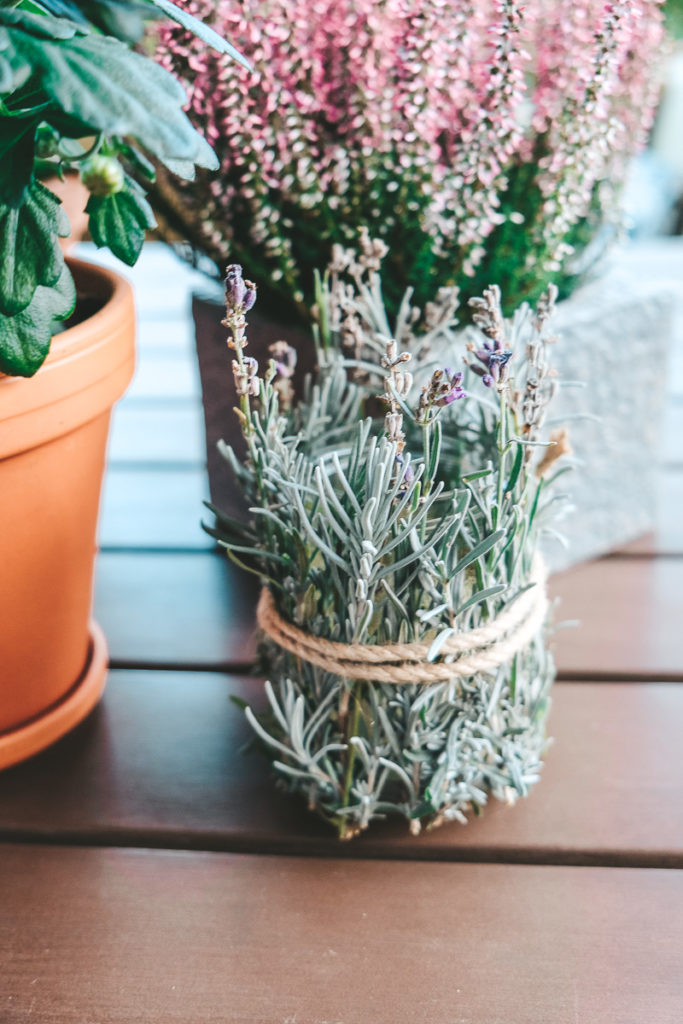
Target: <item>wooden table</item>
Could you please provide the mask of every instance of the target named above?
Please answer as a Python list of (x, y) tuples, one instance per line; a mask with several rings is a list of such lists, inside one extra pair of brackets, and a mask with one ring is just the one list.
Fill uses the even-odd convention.
[(582, 630), (559, 633), (556, 646), (559, 672), (549, 730), (555, 738), (540, 786), (515, 809), (492, 805), (481, 819), (413, 839), (400, 824), (379, 827), (352, 843), (340, 844), (296, 803), (276, 793), (259, 755), (243, 751), (249, 733), (230, 695), (261, 701), (260, 683), (247, 674), (253, 654), (253, 591), (213, 550), (198, 524), (206, 485), (202, 460), (201, 413), (186, 304), (187, 278), (153, 248), (139, 269), (141, 357), (138, 375), (115, 417), (102, 521), (96, 611), (110, 642), (112, 671), (102, 704), (74, 733), (42, 755), (0, 775), (0, 1022), (59, 1024), (251, 1022), (258, 1024), (676, 1024), (683, 1019), (683, 800), (683, 520), (683, 382), (673, 382), (657, 532), (620, 552), (563, 574), (552, 582), (566, 618), (581, 618)]

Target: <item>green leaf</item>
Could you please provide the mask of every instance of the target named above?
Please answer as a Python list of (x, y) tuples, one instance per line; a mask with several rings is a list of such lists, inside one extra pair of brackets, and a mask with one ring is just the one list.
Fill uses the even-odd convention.
[(512, 471), (505, 487), (505, 493), (511, 493), (519, 477), (523, 462), (524, 454), (524, 445), (518, 444)]
[(17, 207), (25, 201), (27, 191), (30, 184), (33, 170), (35, 134), (41, 118), (37, 116), (29, 118), (0, 117), (0, 204)]
[(540, 478), (539, 482), (536, 489), (529, 514), (528, 525), (528, 529), (530, 530), (536, 515), (538, 508), (539, 501), (541, 493), (544, 487), (544, 479)]
[(480, 603), (498, 595), (507, 589), (507, 584), (497, 584), (488, 588), (479, 591), (474, 594), (457, 609), (456, 615), (458, 615), (476, 604)]
[(113, 36), (128, 43), (137, 43), (144, 32), (144, 19), (155, 16), (148, 0), (37, 0), (44, 11), (56, 17), (66, 19), (86, 27), (90, 25), (95, 27), (106, 35)]
[(509, 683), (510, 700), (514, 703), (516, 698), (517, 675), (518, 669), (518, 655), (515, 655), (512, 662)]
[(55, 286), (49, 288), (40, 286), (36, 290), (30, 305), (15, 316), (0, 316), (0, 372), (16, 376), (30, 377), (37, 371), (46, 358), (57, 322), (69, 316), (74, 309), (76, 298), (75, 287), (69, 269), (64, 265), (61, 276)]
[(108, 247), (120, 259), (129, 266), (134, 265), (143, 246), (146, 230), (155, 226), (155, 221), (151, 208), (141, 192), (126, 189), (105, 197), (91, 195), (85, 210), (89, 215), (89, 229), (93, 240), (98, 247)]
[[(0, 95), (7, 94), (17, 87), (18, 83), (9, 60), (0, 52)], [(0, 37), (0, 49), (2, 49), (2, 40)]]
[(505, 531), (501, 529), (486, 537), (480, 542), (465, 556), (458, 562), (453, 571), (453, 575), (456, 575), (463, 570), (469, 565), (481, 557), (494, 547), (505, 535)]
[[(55, 108), (55, 115), (74, 119), (80, 132), (86, 126), (91, 134), (103, 134), (107, 136), (132, 136), (163, 163), (178, 161), (213, 169), (219, 166), (214, 153), (206, 142), (196, 131), (182, 109), (186, 99), (184, 90), (173, 76), (152, 61), (133, 51), (116, 39), (74, 30), (67, 38), (56, 33), (64, 26), (60, 20), (46, 16), (26, 21), (31, 17), (24, 12), (6, 11), (0, 8), (0, 24), (5, 20), (9, 44), (9, 58), (16, 72), (30, 68), (34, 106), (42, 106), (46, 100)], [(44, 30), (38, 39), (33, 22), (41, 22)], [(43, 116), (52, 123), (50, 112), (46, 111)], [(21, 24), (11, 25), (21, 15)], [(50, 39), (51, 26), (56, 34)]]
[(40, 6), (55, 17), (65, 18), (84, 26), (93, 25), (106, 35), (113, 36), (128, 43), (136, 43), (143, 34), (145, 20), (167, 16), (219, 52), (228, 54), (246, 67), (251, 67), (238, 51), (211, 28), (169, 0), (40, 0)]
[(115, 140), (115, 145), (119, 155), (125, 159), (130, 165), (132, 170), (144, 177), (150, 182), (154, 183), (156, 179), (156, 170), (153, 164), (136, 148), (131, 146), (125, 142), (120, 140)]
[(42, 40), (61, 40), (73, 38), (78, 32), (83, 31), (77, 25), (63, 18), (46, 17), (42, 15), (29, 12), (20, 8), (8, 8), (4, 5), (0, 10), (0, 25), (13, 26), (21, 26), (22, 31)]
[(153, 4), (170, 18), (175, 21), (198, 38), (219, 52), (227, 54), (237, 61), (248, 70), (251, 70), (251, 65), (228, 41), (224, 39), (210, 27), (197, 19), (188, 12), (180, 8), (170, 0), (152, 0)]
[(57, 242), (57, 234), (69, 233), (58, 199), (41, 183), (34, 180), (23, 204), (18, 207), (0, 207), (0, 313), (13, 317), (31, 304), (36, 288), (40, 286), (51, 287), (59, 280), (64, 265), (62, 252)]
[(481, 478), (492, 475), (493, 471), (493, 467), (490, 464), (486, 469), (467, 474), (462, 477), (462, 482), (467, 484)]
[(437, 419), (432, 428), (432, 438), (430, 456), (430, 463), (427, 469), (428, 479), (434, 480), (439, 465), (441, 448), (442, 432), (440, 423)]
[(54, 128), (62, 137), (77, 140), (83, 139), (96, 133), (92, 126), (59, 110), (54, 109), (42, 110), (42, 116), (43, 120)]
[(445, 642), (455, 633), (455, 629), (451, 627), (446, 627), (440, 631), (430, 646), (427, 656), (427, 661), (432, 662), (438, 657)]

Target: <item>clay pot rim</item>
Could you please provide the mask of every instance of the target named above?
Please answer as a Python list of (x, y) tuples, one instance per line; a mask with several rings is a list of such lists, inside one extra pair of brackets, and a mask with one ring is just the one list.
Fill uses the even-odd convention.
[(112, 270), (80, 260), (69, 260), (80, 296), (95, 293), (101, 300), (101, 307), (77, 324), (54, 337), (46, 360), (35, 374), (28, 378), (0, 374), (0, 459), (15, 454), (67, 432), (97, 415), (121, 396), (132, 376), (135, 360), (134, 333), (131, 329), (135, 319), (133, 292), (130, 282)]
[(81, 286), (87, 282), (97, 282), (98, 293), (102, 291), (102, 306), (93, 314), (53, 337), (48, 355), (43, 366), (53, 365), (92, 344), (93, 334), (100, 335), (107, 334), (109, 325), (113, 326), (118, 323), (130, 300), (130, 284), (125, 278), (109, 268), (80, 259), (67, 257), (66, 262), (73, 274), (79, 296), (86, 289)]
[[(102, 307), (80, 322), (53, 336), (49, 352), (43, 364), (37, 373), (44, 372), (44, 368), (51, 367), (92, 345), (94, 336), (106, 335), (109, 327), (114, 327), (124, 315), (131, 300), (131, 286), (127, 279), (109, 268), (83, 260), (67, 257), (66, 261), (74, 276), (78, 295), (82, 290), (79, 285), (85, 282), (97, 282), (98, 289), (102, 294)], [(0, 383), (30, 384), (36, 376), (28, 378), (0, 373)], [(0, 409), (0, 421), (4, 418)]]

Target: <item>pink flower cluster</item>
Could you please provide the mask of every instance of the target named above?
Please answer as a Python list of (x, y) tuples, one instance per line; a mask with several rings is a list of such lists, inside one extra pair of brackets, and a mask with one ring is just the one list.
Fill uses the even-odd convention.
[[(222, 33), (252, 61), (252, 73), (222, 58), (176, 27), (161, 30), (161, 61), (187, 84), (191, 115), (217, 151), (223, 169), (211, 183), (204, 211), (217, 260), (233, 255), (258, 265), (299, 303), (303, 298), (300, 236), (304, 223), (315, 221), (313, 264), (325, 265), (332, 241), (352, 240), (363, 222), (394, 247), (408, 225), (418, 225), (439, 258), (448, 258), (454, 280), (473, 273), (486, 255), (487, 238), (506, 219), (523, 224), (545, 261), (543, 273), (556, 271), (570, 253), (566, 235), (588, 212), (600, 182), (620, 183), (628, 157), (645, 140), (655, 101), (654, 70), (663, 35), (659, 0), (276, 0), (181, 0), (181, 5)], [(533, 164), (539, 201), (531, 219), (505, 201), (512, 171), (521, 164)]]

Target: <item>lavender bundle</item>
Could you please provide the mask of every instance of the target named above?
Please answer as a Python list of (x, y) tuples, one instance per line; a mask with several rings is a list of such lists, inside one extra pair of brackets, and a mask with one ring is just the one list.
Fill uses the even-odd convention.
[(217, 535), (232, 560), (258, 575), (263, 586), (259, 612), (267, 674), (268, 714), (245, 712), (283, 787), (299, 794), (346, 839), (387, 815), (403, 815), (413, 832), (479, 811), (490, 794), (509, 803), (526, 794), (539, 777), (554, 664), (545, 643), (547, 612), (538, 539), (551, 525), (557, 504), (552, 485), (563, 470), (555, 462), (568, 449), (564, 435), (546, 436), (546, 408), (557, 386), (547, 358), (555, 290), (551, 285), (533, 311), (525, 305), (506, 321), (496, 286), (471, 301), (474, 327), (457, 329), (458, 291), (445, 287), (421, 311), (406, 293), (393, 324), (389, 322), (382, 297), (381, 266), (387, 247), (363, 233), (359, 253), (336, 247), (326, 275), (317, 279), (316, 335), (319, 371), (306, 382), (304, 399), (294, 402), (290, 381), (297, 354), (281, 341), (265, 369), (247, 354), (246, 315), (256, 299), (255, 287), (242, 279), (240, 266), (229, 266), (226, 279), (227, 325), (247, 457), (241, 464), (226, 445), (223, 450), (249, 501), (251, 517), (246, 526), (218, 513)]

